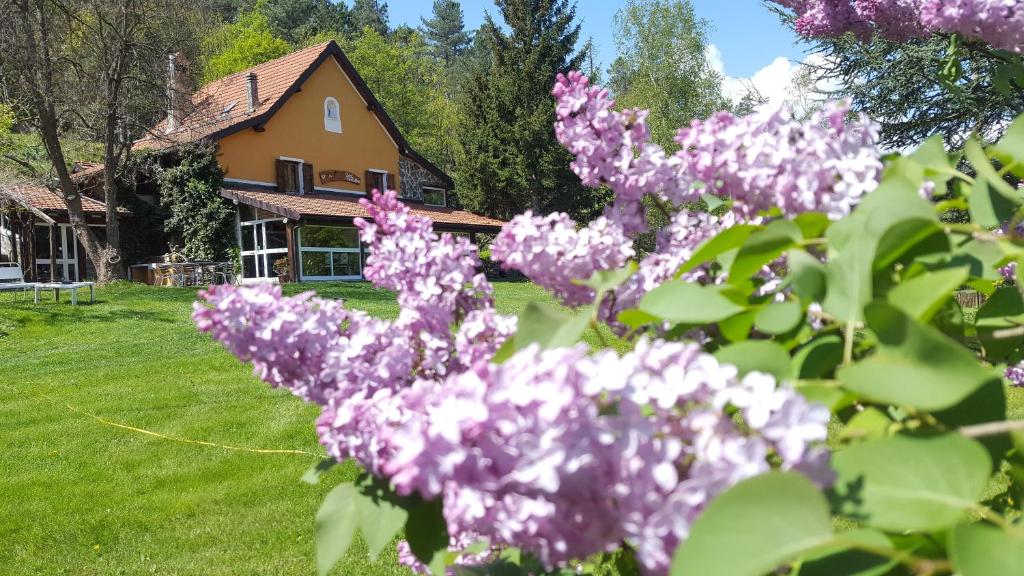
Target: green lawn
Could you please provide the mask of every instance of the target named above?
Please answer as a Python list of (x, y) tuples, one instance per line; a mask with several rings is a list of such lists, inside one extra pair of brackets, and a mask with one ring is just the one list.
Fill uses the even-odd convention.
[[(0, 574), (33, 574), (225, 574), (314, 575), (313, 518), (326, 490), (353, 470), (341, 469), (318, 487), (298, 481), (319, 456), (247, 453), (162, 439), (100, 423), (77, 409), (114, 421), (168, 435), (242, 447), (304, 450), (321, 456), (312, 425), (318, 409), (255, 381), (250, 370), (194, 328), (189, 318), (195, 291), (123, 284), (98, 291), (96, 305), (32, 304), (30, 295), (15, 302), (10, 292), (0, 296)], [(346, 299), (350, 305), (384, 317), (398, 314), (392, 294), (363, 284), (315, 284), (321, 295)], [(372, 566), (359, 548), (336, 568), (336, 575), (404, 575), (391, 548)], [(494, 286), (499, 310), (514, 314), (530, 301), (548, 299), (534, 284), (500, 283)], [(287, 286), (292, 293), (311, 286)]]

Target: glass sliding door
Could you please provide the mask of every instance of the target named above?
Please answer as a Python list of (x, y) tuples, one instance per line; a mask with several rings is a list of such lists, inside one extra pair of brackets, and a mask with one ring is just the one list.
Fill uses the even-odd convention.
[(287, 233), (285, 224), (283, 219), (268, 219), (241, 222), (240, 226), (241, 246), (241, 253), (243, 280), (255, 282), (268, 280), (276, 277), (273, 268), (274, 261), (287, 255)]

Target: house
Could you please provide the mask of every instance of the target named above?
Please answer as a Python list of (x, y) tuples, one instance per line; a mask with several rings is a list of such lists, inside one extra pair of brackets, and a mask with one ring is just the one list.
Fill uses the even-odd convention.
[[(283, 258), (289, 265), (289, 278), (296, 281), (361, 279), (365, 253), (352, 220), (369, 215), (358, 202), (374, 189), (395, 189), (414, 214), (430, 217), (436, 230), (469, 235), (497, 233), (504, 222), (453, 207), (452, 178), (413, 150), (338, 45), (330, 40), (209, 83), (193, 93), (188, 64), (181, 54), (169, 57), (167, 116), (135, 145), (135, 149), (165, 149), (200, 140), (215, 144), (218, 162), (225, 175), (221, 196), (234, 204), (243, 282), (275, 280), (274, 263)], [(68, 224), (67, 210), (58, 194), (40, 186), (0, 185), (0, 213), (20, 214), (17, 223), (10, 217), (0, 218), (0, 260), (17, 260), (38, 279), (80, 280), (93, 274)], [(102, 174), (102, 165), (86, 165), (76, 172), (88, 221), (101, 236), (106, 214), (101, 195), (87, 196), (93, 178)]]
[(452, 178), (412, 149), (338, 45), (330, 40), (212, 82), (186, 97), (187, 63), (177, 54), (169, 60), (169, 113), (147, 138), (136, 143), (136, 147), (165, 147), (202, 139), (216, 143), (217, 158), (226, 176), (222, 196), (237, 205), (236, 229), (245, 281), (259, 281), (274, 278), (273, 262), (286, 257), (292, 280), (361, 279), (365, 254), (352, 220), (369, 215), (358, 201), (374, 189), (395, 189), (415, 213), (432, 219), (437, 230), (469, 234), (497, 232), (504, 222), (451, 207)]
[[(95, 277), (94, 265), (86, 258), (84, 249), (74, 235), (66, 206), (58, 193), (38, 184), (19, 182), (0, 183), (0, 262), (15, 262), (21, 265), (27, 279), (38, 281), (73, 281)], [(74, 166), (71, 176), (81, 196), (83, 212), (88, 225), (101, 240), (105, 237), (106, 207), (101, 199), (103, 164), (84, 162)], [(118, 213), (122, 218), (131, 215), (128, 211), (119, 208)]]

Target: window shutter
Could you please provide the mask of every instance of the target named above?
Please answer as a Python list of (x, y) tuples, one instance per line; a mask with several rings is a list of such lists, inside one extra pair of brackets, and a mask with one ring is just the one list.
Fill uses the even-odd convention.
[(303, 166), (303, 194), (315, 194), (315, 187), (313, 165), (306, 162)]
[(286, 161), (278, 159), (276, 162), (276, 173), (278, 192), (286, 192), (286, 172), (289, 167)]
[(375, 173), (368, 170), (364, 174), (365, 189), (368, 194), (371, 193), (374, 188), (375, 181), (374, 180)]
[(398, 175), (391, 173), (387, 173), (386, 177), (387, 179), (387, 188), (391, 190), (399, 191), (398, 180)]

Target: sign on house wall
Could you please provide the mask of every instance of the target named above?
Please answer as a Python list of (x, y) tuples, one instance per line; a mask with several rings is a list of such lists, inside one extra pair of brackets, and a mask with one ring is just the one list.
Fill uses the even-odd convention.
[(345, 182), (357, 185), (362, 184), (362, 179), (358, 176), (350, 171), (336, 170), (319, 171), (320, 182), (323, 184), (334, 182)]

